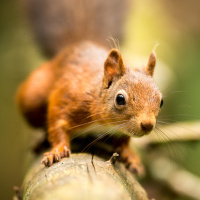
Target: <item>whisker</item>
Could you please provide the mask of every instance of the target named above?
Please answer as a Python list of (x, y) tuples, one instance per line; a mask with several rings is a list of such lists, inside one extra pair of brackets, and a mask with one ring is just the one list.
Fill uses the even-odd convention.
[[(126, 126), (129, 121), (128, 119), (128, 121), (122, 124), (120, 124), (119, 128), (122, 128)], [(104, 143), (105, 142), (114, 134), (114, 133), (110, 135), (105, 139)], [(125, 135), (123, 132), (122, 130), (122, 132), (120, 131), (118, 132)], [(116, 129), (115, 128), (115, 130), (116, 130)]]
[[(189, 160), (191, 170), (192, 168), (194, 172), (195, 170), (196, 172), (196, 170), (194, 166), (196, 166), (196, 165), (193, 160), (192, 160), (189, 158), (188, 157), (185, 152), (184, 152), (179, 148), (177, 148), (179, 152), (181, 152), (181, 156), (182, 154), (184, 156), (184, 160), (187, 160), (185, 159)], [(169, 128), (168, 131), (170, 131), (175, 134), (176, 133), (171, 130)], [(177, 147), (177, 143), (173, 143), (176, 144), (176, 148)], [(178, 144), (182, 144), (183, 143), (178, 143)], [(180, 158), (179, 161), (180, 163)]]
[[(111, 35), (109, 36), (108, 36), (107, 40), (112, 48), (113, 50), (115, 48), (116, 49), (120, 51), (119, 39), (118, 41), (118, 39), (114, 39)], [(113, 48), (112, 43), (114, 46), (114, 48)]]
[(163, 116), (165, 117), (169, 117), (180, 116), (184, 116), (195, 117), (200, 118), (200, 116), (196, 115), (186, 114), (174, 114), (170, 115)]
[[(163, 138), (163, 136), (159, 131), (157, 127), (155, 127), (155, 131), (156, 135), (161, 142), (164, 141), (166, 141), (166, 138)], [(166, 150), (167, 150), (169, 158), (171, 159), (171, 155), (169, 150), (167, 146), (164, 145), (163, 148), (164, 146)], [(162, 149), (162, 148), (161, 147), (161, 149)], [(171, 161), (171, 160), (170, 159), (170, 161)]]
[(157, 130), (161, 133), (162, 133), (163, 138), (166, 138), (166, 141), (170, 141), (168, 143), (170, 147), (178, 161), (178, 163), (182, 163), (181, 162), (180, 156), (181, 157), (178, 150), (173, 147), (176, 147), (171, 144), (174, 144), (174, 140), (173, 142), (162, 130), (157, 127)]
[[(174, 126), (181, 128), (185, 130), (187, 130), (194, 133), (198, 135), (200, 135), (200, 133), (196, 131), (186, 127), (180, 125), (176, 123), (173, 123), (173, 127)], [(171, 123), (165, 122), (158, 120), (156, 121), (162, 124), (171, 125)], [(163, 127), (165, 128), (172, 132), (172, 131), (165, 126)], [(177, 121), (171, 120), (169, 120), (175, 122)]]
[(95, 123), (96, 122), (108, 120), (119, 119), (121, 118), (119, 117), (114, 117), (112, 118), (107, 118), (95, 120), (88, 122), (77, 125), (69, 128), (66, 130), (70, 130), (83, 126)]
[(123, 124), (118, 124), (120, 125), (117, 125), (112, 128), (104, 133), (89, 144), (82, 150), (82, 152), (86, 150), (86, 151), (96, 142), (101, 139), (106, 135), (110, 133), (110, 132), (114, 130), (118, 127), (122, 125)]
[(129, 125), (125, 127), (125, 131), (128, 131), (126, 132), (133, 134), (131, 135), (136, 135), (134, 134), (138, 132), (133, 132), (133, 128), (135, 128), (135, 125), (133, 124), (129, 124)]
[(126, 121), (130, 121), (128, 120), (118, 120), (120, 121), (111, 122), (102, 124), (92, 127), (88, 128), (84, 131), (79, 134), (74, 136), (75, 137), (71, 137), (70, 141), (85, 133), (94, 129), (97, 128), (108, 125), (112, 124), (110, 125), (117, 123)]
[(93, 114), (92, 114), (85, 118), (86, 119), (87, 119), (94, 116), (98, 115), (102, 113), (104, 113), (104, 111), (100, 112), (97, 113)]
[(165, 96), (166, 92), (170, 91), (169, 90), (173, 85), (173, 83), (172, 83), (163, 91), (162, 92), (163, 96), (164, 96), (167, 97)]
[(173, 159), (172, 152), (170, 152), (170, 148), (173, 149), (171, 146), (173, 146), (169, 143), (168, 139), (165, 138), (162, 133), (158, 128), (159, 127), (156, 127), (156, 131), (157, 135), (158, 136), (162, 139), (160, 140), (167, 141), (168, 141), (168, 143), (170, 147), (169, 149), (168, 145), (162, 145), (162, 147), (163, 147), (167, 150), (168, 158), (169, 156), (169, 160), (171, 163)]
[(178, 90), (176, 91), (172, 91), (168, 94), (181, 93), (186, 93), (190, 91), (182, 90)]

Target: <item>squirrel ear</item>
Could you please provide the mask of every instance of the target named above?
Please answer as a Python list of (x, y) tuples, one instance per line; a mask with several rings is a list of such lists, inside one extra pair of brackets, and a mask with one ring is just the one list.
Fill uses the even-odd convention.
[(109, 53), (107, 58), (104, 63), (104, 83), (106, 87), (109, 87), (115, 77), (119, 77), (124, 75), (126, 69), (123, 63), (123, 61), (120, 52), (116, 49), (112, 49)]
[(148, 63), (145, 69), (145, 72), (146, 74), (151, 76), (152, 78), (153, 75), (156, 63), (156, 56), (155, 52), (152, 52), (149, 58)]

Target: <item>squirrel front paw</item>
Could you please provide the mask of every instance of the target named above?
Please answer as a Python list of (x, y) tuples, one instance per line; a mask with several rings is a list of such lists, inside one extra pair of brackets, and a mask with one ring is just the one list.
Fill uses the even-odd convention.
[(41, 162), (42, 163), (46, 166), (50, 167), (53, 163), (58, 162), (64, 157), (69, 157), (71, 153), (70, 149), (66, 146), (58, 146), (60, 147), (53, 148), (53, 150), (49, 152), (44, 153), (44, 156)]
[(119, 153), (120, 157), (119, 157), (121, 162), (123, 162), (128, 170), (129, 170), (133, 173), (139, 176), (144, 176), (145, 174), (145, 169), (142, 163), (141, 162), (140, 157), (134, 152), (129, 148), (123, 148)]
[(143, 176), (145, 175), (145, 171), (144, 167), (142, 163), (138, 162), (134, 159), (131, 159), (127, 158), (126, 162), (125, 160), (125, 165), (128, 170), (135, 174), (139, 176)]

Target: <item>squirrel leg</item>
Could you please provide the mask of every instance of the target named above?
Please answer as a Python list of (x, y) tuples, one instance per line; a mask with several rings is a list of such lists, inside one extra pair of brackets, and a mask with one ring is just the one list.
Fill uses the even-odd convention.
[(47, 101), (49, 93), (51, 89), (54, 77), (54, 73), (52, 69), (51, 68), (51, 64), (49, 63), (44, 63), (43, 65), (38, 68), (33, 72), (31, 74), (22, 84), (19, 89), (17, 95), (17, 100), (20, 111), (21, 111), (27, 120), (32, 126), (39, 127), (44, 127), (45, 125), (44, 121), (45, 123), (47, 108)]
[(44, 156), (42, 160), (42, 163), (46, 166), (50, 167), (53, 163), (58, 162), (64, 157), (69, 157), (71, 153), (70, 148), (70, 140), (69, 133), (67, 133), (66, 129), (68, 128), (68, 124), (66, 120), (61, 119), (56, 122), (56, 126), (50, 126), (49, 129), (48, 133), (49, 135), (48, 139), (52, 146), (52, 150), (49, 152), (44, 153)]
[(139, 175), (143, 175), (145, 174), (145, 170), (141, 162), (139, 155), (131, 149), (129, 145), (130, 139), (130, 137), (127, 137), (123, 139), (122, 140), (118, 147), (116, 147), (116, 151), (119, 153), (120, 157), (120, 161), (124, 162), (126, 167), (127, 168), (133, 173)]
[(65, 92), (63, 95), (63, 87), (62, 87), (58, 84), (51, 93), (48, 100), (47, 124), (48, 129), (47, 130), (48, 136), (48, 140), (52, 147), (52, 149), (50, 152), (46, 152), (43, 157), (42, 162), (45, 166), (51, 166), (53, 163), (58, 162), (64, 157), (69, 157), (71, 152), (70, 149), (70, 136), (71, 132), (68, 130), (71, 128), (71, 124), (69, 122), (69, 113), (70, 115), (69, 109), (69, 105), (71, 105), (70, 98), (69, 100), (65, 98)]

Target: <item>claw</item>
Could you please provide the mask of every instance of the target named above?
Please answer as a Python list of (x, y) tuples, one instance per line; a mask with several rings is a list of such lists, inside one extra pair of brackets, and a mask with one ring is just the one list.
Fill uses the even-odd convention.
[(49, 156), (44, 157), (41, 163), (42, 163), (46, 166), (50, 167), (51, 166), (53, 162), (53, 158), (51, 158), (51, 155)]
[(44, 157), (41, 162), (43, 164), (46, 166), (47, 166), (47, 161), (48, 161), (46, 157)]
[(64, 157), (69, 157), (70, 155), (70, 150), (66, 147), (68, 146), (64, 146)]
[(134, 174), (141, 176), (144, 176), (145, 174), (145, 170), (143, 166), (140, 161), (140, 159), (137, 154), (136, 154), (129, 149), (130, 148), (127, 148), (123, 149), (120, 153), (120, 160), (124, 163), (126, 168)]
[(56, 148), (50, 152), (48, 152), (44, 153), (44, 157), (41, 162), (42, 163), (46, 166), (50, 167), (53, 163), (58, 162), (62, 159), (61, 158), (65, 157), (69, 157), (70, 153), (70, 151), (68, 147), (67, 146), (63, 146), (63, 147)]
[(64, 156), (64, 152), (63, 150), (60, 154), (60, 157), (63, 158)]
[(55, 155), (55, 161), (58, 162), (59, 160), (59, 159), (58, 155)]
[(55, 162), (59, 162), (61, 159), (60, 153), (58, 152), (56, 152), (55, 155)]
[(130, 160), (126, 163), (125, 164), (126, 168), (132, 172), (132, 173), (137, 175), (140, 176), (144, 176), (145, 174), (145, 170), (142, 164), (140, 163), (136, 163), (132, 160)]
[(137, 175), (139, 175), (139, 173), (138, 169), (130, 165), (128, 168), (131, 172)]

